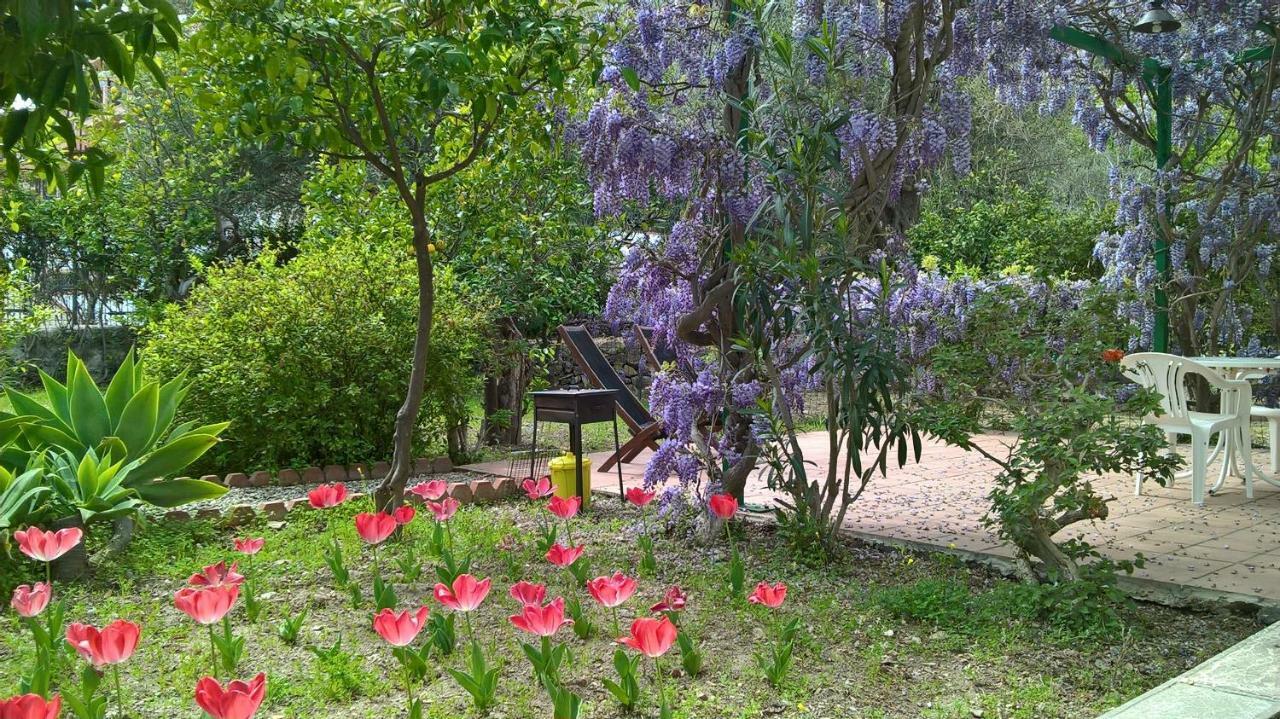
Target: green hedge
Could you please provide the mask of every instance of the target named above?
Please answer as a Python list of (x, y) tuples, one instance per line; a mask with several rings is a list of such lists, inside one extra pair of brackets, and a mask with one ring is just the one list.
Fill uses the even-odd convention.
[[(340, 237), (305, 250), (285, 264), (268, 252), (253, 262), (209, 269), (185, 305), (172, 305), (143, 331), (149, 360), (160, 373), (171, 376), (189, 370), (193, 387), (182, 410), (188, 418), (228, 418), (232, 424), (204, 464), (225, 471), (390, 459), (393, 419), (404, 395), (412, 352), (417, 304), (415, 270), (409, 253), (391, 243), (373, 244)], [(418, 445), (421, 451), (443, 447), (446, 429), (466, 420), (466, 402), (478, 392), (480, 358), (489, 321), (485, 302), (461, 296), (449, 271), (438, 271), (435, 327)]]
[(959, 272), (984, 276), (1012, 269), (1040, 277), (1097, 278), (1102, 270), (1091, 255), (1097, 237), (1109, 226), (1107, 210), (1065, 210), (1056, 208), (1044, 192), (1005, 186), (999, 200), (979, 199), (966, 206), (957, 204), (926, 210), (917, 225), (908, 232), (913, 254), (928, 265), (935, 261), (946, 272)]

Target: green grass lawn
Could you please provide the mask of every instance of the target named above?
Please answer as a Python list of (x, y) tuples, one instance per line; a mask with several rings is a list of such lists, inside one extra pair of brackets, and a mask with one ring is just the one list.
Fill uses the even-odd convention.
[[(770, 529), (752, 526), (744, 535), (748, 585), (762, 579), (787, 581), (792, 591), (778, 614), (729, 595), (723, 547), (698, 547), (675, 533), (657, 540), (658, 574), (641, 577), (639, 593), (623, 607), (624, 622), (654, 603), (672, 583), (684, 587), (690, 600), (680, 625), (699, 641), (707, 665), (700, 677), (677, 675), (666, 681), (678, 694), (676, 716), (685, 719), (733, 719), (768, 716), (838, 719), (857, 717), (1009, 718), (1090, 717), (1169, 678), (1254, 631), (1248, 620), (1228, 615), (1198, 615), (1150, 605), (1123, 612), (1128, 629), (1104, 640), (1084, 641), (1020, 616), (1011, 583), (953, 560), (852, 545), (828, 561), (804, 563)], [(251, 526), (233, 534), (267, 537), (249, 572), (267, 609), (257, 623), (249, 623), (239, 605), (232, 614), (235, 630), (247, 640), (239, 677), (268, 672), (269, 692), (260, 717), (403, 717), (404, 689), (389, 647), (371, 630), (370, 553), (359, 546), (350, 517), (369, 506), (361, 501), (330, 511), (293, 514), (283, 527)], [(120, 616), (143, 624), (141, 648), (123, 668), (130, 717), (198, 717), (192, 687), (209, 665), (208, 635), (172, 606), (172, 595), (200, 565), (231, 558), (232, 532), (196, 522), (145, 525), (121, 564), (102, 569), (90, 582), (56, 588), (68, 601), (68, 620), (102, 625)], [(454, 520), (458, 551), (472, 555), (475, 575), (493, 577), (493, 591), (472, 620), (482, 644), (502, 666), (498, 703), (491, 716), (523, 719), (552, 716), (544, 692), (534, 684), (508, 615), (517, 610), (506, 589), (519, 579), (549, 583), (549, 595), (579, 596), (603, 633), (583, 642), (562, 629), (571, 653), (561, 676), (586, 702), (583, 718), (624, 717), (601, 683), (613, 674), (610, 618), (562, 571), (548, 565), (534, 546), (538, 517), (525, 501), (464, 508)], [(594, 576), (614, 570), (634, 573), (638, 559), (633, 533), (638, 513), (601, 499), (589, 518), (574, 519), (574, 537), (587, 545)], [(431, 597), (435, 574), (421, 514), (404, 540), (383, 551), (382, 564), (405, 608), (425, 603), (445, 612)], [(464, 651), (432, 659), (427, 679), (417, 691), (431, 719), (475, 717), (464, 692), (443, 669), (462, 666)], [(778, 691), (768, 686), (753, 657), (765, 648), (778, 618), (800, 617), (801, 631), (791, 676)], [(12, 612), (0, 612), (0, 696), (13, 692), (31, 656), (27, 635)], [(365, 603), (353, 609), (348, 593), (337, 591), (323, 559), (324, 547), (333, 535), (342, 542)], [(290, 647), (276, 635), (282, 618), (307, 610), (299, 644)], [(36, 566), (0, 565), (5, 586), (37, 578)], [(421, 578), (407, 583), (391, 557), (412, 558), (424, 568)], [(678, 658), (668, 656), (666, 669), (678, 666)], [(640, 716), (657, 716), (651, 703)]]

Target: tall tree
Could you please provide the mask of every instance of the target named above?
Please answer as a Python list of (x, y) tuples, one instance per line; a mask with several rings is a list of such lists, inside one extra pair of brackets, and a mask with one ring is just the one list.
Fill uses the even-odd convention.
[(500, 150), (499, 142), (508, 113), (535, 93), (553, 91), (583, 59), (585, 7), (570, 3), (533, 0), (442, 0), (406, 3), (387, 0), (203, 0), (198, 4), (200, 33), (191, 42), (214, 74), (231, 81), (208, 88), (240, 108), (234, 123), (245, 136), (312, 150), (328, 157), (364, 161), (393, 186), (409, 218), (419, 286), (419, 304), (412, 365), (404, 400), (395, 422), (392, 468), (374, 496), (379, 507), (399, 505), (409, 473), (433, 327), (435, 265), (429, 246), (434, 238), (427, 208), (430, 188)]
[[(181, 29), (178, 13), (167, 0), (140, 0), (136, 3), (88, 3), (42, 0), (0, 0), (0, 144), (10, 179), (17, 178), (24, 160), (52, 185), (65, 189), (87, 171), (94, 187), (101, 187), (109, 155), (101, 149), (81, 143), (79, 127), (101, 102), (100, 68), (108, 69), (116, 81), (132, 84), (140, 64), (161, 82), (164, 78), (155, 57), (158, 51), (178, 46)], [(55, 136), (62, 145), (50, 142)]]

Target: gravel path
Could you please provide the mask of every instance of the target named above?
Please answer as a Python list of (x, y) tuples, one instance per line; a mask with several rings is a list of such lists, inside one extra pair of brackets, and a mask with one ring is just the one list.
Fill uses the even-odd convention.
[[(224, 495), (216, 499), (194, 503), (181, 507), (185, 511), (194, 513), (202, 509), (213, 508), (224, 510), (236, 505), (258, 505), (270, 502), (305, 498), (314, 485), (305, 485), (285, 486), (271, 485), (263, 487), (246, 487), (232, 488)], [(456, 471), (447, 473), (430, 475), (420, 475), (410, 478), (408, 486), (430, 479), (442, 479), (451, 483), (471, 481), (484, 476), (477, 473), (466, 471)], [(381, 480), (367, 479), (365, 480), (349, 480), (345, 483), (350, 493), (367, 493), (372, 491)]]

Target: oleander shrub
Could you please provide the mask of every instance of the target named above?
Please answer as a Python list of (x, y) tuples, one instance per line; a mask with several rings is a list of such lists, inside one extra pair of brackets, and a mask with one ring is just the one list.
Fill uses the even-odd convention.
[[(250, 262), (207, 268), (202, 281), (184, 304), (170, 306), (143, 331), (150, 361), (162, 375), (175, 375), (186, 368), (192, 388), (183, 407), (183, 419), (224, 418), (232, 422), (221, 443), (210, 452), (203, 466), (225, 471), (390, 459), (393, 421), (406, 390), (414, 337), (417, 285), (412, 257), (396, 244), (340, 236), (302, 251), (287, 262), (269, 251)], [(465, 400), (477, 392), (477, 366), (487, 323), (485, 303), (460, 294), (451, 272), (437, 269), (436, 321), (419, 436), (415, 439), (423, 452), (443, 447), (448, 430), (466, 421)]]

